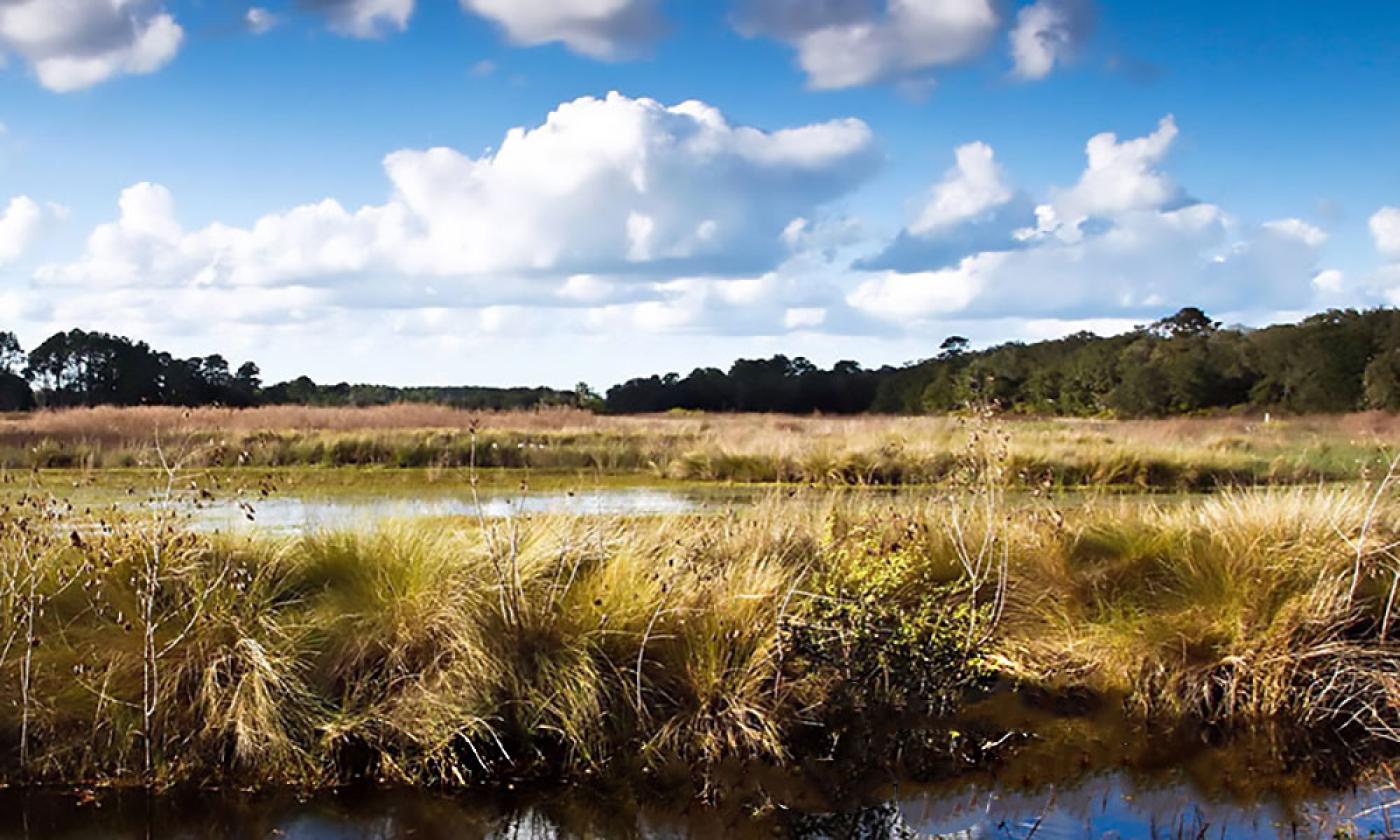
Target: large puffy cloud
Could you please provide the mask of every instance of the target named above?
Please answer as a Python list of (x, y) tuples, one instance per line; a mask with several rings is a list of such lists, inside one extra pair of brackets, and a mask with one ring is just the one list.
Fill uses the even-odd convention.
[(1048, 208), (1057, 222), (1073, 227), (1090, 218), (1141, 210), (1157, 209), (1179, 200), (1180, 191), (1168, 176), (1159, 169), (1178, 133), (1174, 118), (1169, 115), (1162, 118), (1155, 130), (1146, 136), (1122, 141), (1112, 132), (1099, 133), (1086, 143), (1087, 166), (1076, 184), (1068, 189), (1056, 191)]
[(745, 0), (737, 13), (737, 23), (744, 34), (774, 37), (793, 45), (811, 86), (820, 89), (847, 88), (887, 79), (904, 78), (928, 69), (964, 61), (983, 51), (1003, 23), (993, 0), (886, 0), (881, 5), (869, 0), (820, 0), (813, 2), (790, 0)]
[[(58, 327), (86, 322), (145, 336), (196, 331), (209, 319), (282, 337), (389, 322), (406, 335), (511, 342), (546, 336), (557, 344), (635, 334), (724, 336), (726, 349), (758, 336), (799, 343), (814, 335), (842, 341), (912, 341), (912, 336), (953, 332), (990, 339), (1051, 336), (1083, 324), (1128, 325), (1192, 304), (1231, 318), (1331, 305), (1347, 290), (1339, 271), (1318, 269), (1328, 233), (1300, 218), (1247, 223), (1216, 204), (1189, 201), (1162, 168), (1177, 129), (1168, 119), (1140, 139), (1100, 135), (1088, 143), (1085, 170), (1065, 188), (1045, 190), (1040, 206), (1015, 184), (987, 143), (968, 143), (954, 151), (954, 164), (910, 205), (907, 225), (890, 245), (832, 203), (859, 183), (875, 162), (875, 143), (864, 123), (843, 120), (772, 131), (732, 125), (708, 105), (692, 102), (672, 106), (614, 95), (563, 104), (538, 127), (511, 130), (493, 152), (474, 157), (451, 149), (401, 150), (384, 160), (391, 191), (386, 202), (353, 209), (329, 199), (266, 215), (249, 226), (182, 226), (173, 196), (157, 184), (138, 184), (122, 193), (118, 217), (94, 229), (80, 258), (37, 270), (38, 294)], [(1382, 215), (1376, 242), (1390, 242)]]
[(476, 160), (449, 149), (395, 153), (385, 163), (403, 208), (423, 222), (424, 257), (443, 271), (475, 272), (508, 269), (603, 269), (653, 263), (732, 263), (735, 270), (766, 261), (779, 247), (778, 235), (794, 217), (850, 188), (868, 172), (873, 162), (873, 137), (863, 122), (844, 120), (771, 132), (729, 125), (717, 110), (694, 101), (667, 108), (651, 100), (634, 100), (614, 94), (603, 100), (587, 98), (560, 106), (538, 130), (512, 130), (493, 157)]
[[(1327, 293), (1335, 278), (1317, 270), (1318, 254), (1328, 235), (1304, 220), (1289, 218), (1248, 226), (1213, 204), (1184, 202), (1179, 189), (1159, 167), (1178, 131), (1168, 116), (1147, 136), (1121, 141), (1109, 132), (1093, 137), (1086, 146), (1087, 166), (1073, 187), (1051, 191), (1050, 200), (1036, 208), (1037, 225), (1016, 228), (1016, 215), (1000, 209), (1017, 205), (1001, 171), (992, 169), (992, 151), (978, 144), (963, 147), (958, 164), (933, 190), (934, 226), (921, 214), (886, 253), (864, 265), (873, 270), (846, 298), (853, 308), (896, 324), (917, 324), (932, 318), (1019, 316), (1029, 318), (1140, 317), (1189, 304), (1220, 311), (1299, 308), (1311, 305), (1317, 295)], [(920, 239), (942, 246), (922, 268), (911, 263), (923, 253), (909, 247)], [(955, 258), (952, 247), (968, 246)]]
[(0, 53), (17, 54), (29, 64), (41, 85), (55, 91), (66, 92), (89, 87), (118, 75), (151, 73), (165, 65), (177, 54), (184, 32), (175, 19), (150, 0), (0, 0)]
[(529, 45), (558, 42), (579, 53), (596, 58), (612, 59), (630, 54), (653, 39), (662, 29), (655, 0), (459, 0), (465, 9), (487, 18), (501, 26), (512, 41)]
[(405, 30), (414, 10), (415, 0), (300, 0), (301, 6), (321, 13), (326, 17), (331, 28), (337, 32), (354, 37), (367, 38), (382, 37), (392, 32)]
[(995, 160), (992, 148), (985, 143), (973, 142), (959, 147), (955, 152), (956, 164), (932, 190), (929, 198), (909, 227), (909, 232), (917, 236), (927, 236), (976, 218), (1010, 201), (1014, 193), (1006, 182), (1002, 170)]
[(44, 284), (92, 287), (233, 288), (270, 287), (361, 272), (370, 266), (374, 249), (393, 239), (393, 208), (365, 208), (354, 214), (329, 200), (264, 217), (247, 230), (217, 223), (196, 231), (185, 231), (176, 217), (173, 195), (162, 185), (141, 183), (125, 189), (119, 198), (119, 219), (97, 226), (89, 237), (84, 255), (74, 263), (42, 265), (35, 276)]
[(0, 214), (0, 266), (4, 266), (17, 260), (24, 252), (40, 228), (43, 217), (43, 211), (37, 203), (24, 195), (12, 199)]
[(1316, 283), (1319, 235), (1314, 229), (1303, 233), (1292, 224), (1245, 227), (1216, 205), (1198, 204), (1170, 211), (1138, 211), (1120, 216), (1112, 228), (1070, 244), (1054, 239), (1017, 251), (990, 251), (969, 255), (953, 267), (921, 272), (886, 272), (873, 275), (858, 286), (848, 299), (855, 308), (893, 322), (911, 324), (938, 317), (1146, 317), (1191, 304), (1218, 312), (1309, 307), (1319, 289)]
[(1369, 218), (1369, 228), (1377, 249), (1384, 257), (1400, 260), (1400, 207), (1385, 206), (1380, 209)]
[(956, 262), (969, 253), (1005, 250), (1020, 246), (1013, 233), (1034, 223), (1033, 209), (1029, 199), (1013, 190), (996, 160), (993, 149), (987, 143), (975, 142), (960, 146), (955, 152), (956, 165), (932, 188), (908, 225), (880, 255), (861, 261), (860, 267), (874, 269), (913, 270), (944, 266)]
[(159, 185), (137, 184), (121, 194), (119, 218), (94, 229), (81, 259), (41, 267), (36, 277), (44, 284), (122, 287), (262, 288), (292, 285), (323, 286), (379, 303), (438, 297), (484, 303), (527, 297), (543, 285), (580, 273), (644, 278), (690, 272), (725, 274), (769, 269), (786, 256), (792, 225), (856, 185), (877, 162), (871, 130), (858, 120), (840, 120), (773, 131), (730, 125), (716, 109), (694, 101), (672, 106), (613, 94), (604, 99), (584, 98), (560, 106), (538, 128), (510, 130), (495, 152), (477, 158), (446, 148), (394, 152), (384, 162), (394, 192), (388, 202), (351, 211), (330, 199), (265, 216), (248, 228), (215, 224), (189, 231), (178, 222), (171, 193)]
[(1025, 79), (1041, 79), (1049, 74), (1055, 66), (1073, 57), (1088, 34), (1092, 25), (1092, 9), (1087, 0), (1039, 0), (1033, 4), (1020, 10), (1009, 36), (1015, 75)]

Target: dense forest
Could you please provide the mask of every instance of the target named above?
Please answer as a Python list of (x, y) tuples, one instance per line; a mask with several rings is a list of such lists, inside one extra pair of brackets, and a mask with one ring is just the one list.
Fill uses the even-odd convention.
[(1197, 308), (1185, 308), (1171, 316), (1119, 336), (1103, 337), (1084, 332), (1060, 339), (1029, 344), (1013, 342), (974, 352), (962, 336), (946, 337), (933, 358), (903, 366), (868, 370), (844, 361), (825, 371), (800, 358), (738, 361), (727, 372), (712, 368), (698, 369), (683, 378), (677, 374), (634, 379), (608, 390), (606, 408), (619, 413), (680, 409), (850, 413), (933, 413), (953, 410), (973, 400), (994, 400), (1006, 410), (1033, 414), (1151, 416), (1247, 408), (1293, 412), (1343, 412), (1366, 408), (1400, 410), (1400, 309), (1331, 310), (1299, 322), (1259, 329), (1225, 328)]
[(1006, 410), (1034, 414), (1148, 416), (1243, 409), (1295, 412), (1343, 412), (1366, 408), (1400, 410), (1400, 309), (1330, 310), (1300, 322), (1257, 329), (1223, 326), (1198, 309), (1190, 308), (1122, 335), (1103, 337), (1087, 332), (1033, 344), (1012, 342), (976, 351), (959, 335), (944, 339), (932, 358), (902, 366), (871, 369), (843, 360), (827, 371), (800, 357), (738, 360), (727, 370), (700, 367), (684, 377), (676, 373), (633, 379), (609, 389), (604, 400), (582, 384), (570, 391), (545, 388), (411, 387), (317, 383), (306, 377), (264, 386), (258, 366), (251, 361), (234, 368), (220, 355), (181, 359), (121, 336), (78, 330), (55, 334), (26, 354), (13, 334), (0, 331), (0, 410), (106, 404), (225, 405), (297, 404), (335, 406), (430, 402), (466, 408), (499, 409), (565, 405), (622, 413), (686, 410), (848, 414), (865, 413), (932, 413), (953, 410), (973, 400), (994, 400)]
[(342, 383), (322, 386), (305, 376), (286, 382), (263, 386), (259, 366), (247, 361), (235, 369), (220, 355), (181, 359), (125, 337), (76, 329), (55, 334), (26, 354), (13, 334), (0, 331), (0, 410), (27, 410), (38, 406), (51, 407), (107, 405), (217, 405), (240, 407), (267, 404), (292, 404), (334, 406), (380, 405), (398, 402), (428, 402), (473, 409), (529, 408), (547, 404), (577, 405), (591, 396), (585, 390), (566, 391), (544, 388), (433, 387), (398, 387)]

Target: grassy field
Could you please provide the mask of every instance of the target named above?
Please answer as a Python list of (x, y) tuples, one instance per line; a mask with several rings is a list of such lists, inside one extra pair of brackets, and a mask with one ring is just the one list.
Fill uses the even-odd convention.
[(84, 522), (60, 504), (33, 498), (11, 503), (0, 516), (0, 777), (7, 781), (326, 785), (361, 778), (421, 786), (621, 772), (705, 774), (737, 762), (801, 763), (862, 742), (869, 762), (907, 753), (865, 730), (883, 720), (922, 734), (923, 749), (976, 764), (1015, 752), (1024, 724), (970, 723), (989, 704), (1113, 710), (1151, 730), (1250, 734), (1270, 729), (1340, 741), (1358, 753), (1387, 750), (1400, 736), (1400, 659), (1396, 652), (1397, 505), (1370, 487), (1237, 491), (1170, 507), (1106, 502), (1061, 511), (1051, 501), (1010, 510), (991, 480), (961, 494), (919, 503), (834, 495), (821, 504), (791, 505), (781, 499), (704, 520), (541, 517), (282, 537), (191, 534), (168, 508), (143, 517)]
[[(186, 465), (205, 467), (376, 467), (423, 470), (440, 479), (474, 461), (482, 469), (528, 470), (539, 475), (633, 476), (656, 480), (886, 485), (944, 483), (956, 477), (967, 440), (967, 421), (957, 418), (858, 417), (835, 418), (758, 415), (684, 415), (613, 417), (566, 409), (478, 414), (419, 404), (360, 409), (281, 407), (246, 410), (101, 407), (0, 417), (0, 466), (8, 470), (146, 468), (158, 465), (161, 450), (179, 453)], [(1381, 465), (1400, 441), (1400, 419), (1388, 414), (1281, 419), (1237, 417), (1145, 421), (1005, 419), (1012, 436), (1006, 480), (1024, 485), (1099, 486), (1170, 490), (1208, 490), (1227, 485), (1296, 484), (1349, 480)]]
[[(1388, 455), (1400, 424), (1383, 414), (1261, 422), (1226, 419), (1126, 423), (967, 419), (712, 417), (603, 418), (572, 412), (483, 416), (408, 407), (357, 412), (278, 409), (258, 412), (82, 411), (6, 418), (0, 439), (11, 453), (87, 448), (87, 463), (59, 471), (13, 464), (0, 499), (0, 783), (327, 786), (357, 780), (435, 786), (608, 775), (684, 779), (703, 788), (752, 762), (790, 767), (981, 769), (1117, 753), (1087, 746), (1101, 740), (1150, 757), (1164, 735), (1173, 743), (1268, 742), (1288, 767), (1336, 748), (1359, 765), (1400, 752), (1400, 504)], [(458, 495), (545, 476), (545, 481), (631, 482), (639, 477), (806, 482), (770, 490), (755, 504), (684, 516), (472, 516), (303, 534), (211, 534), (191, 527), (194, 506), (290, 489), (290, 493), (436, 483)], [(479, 463), (308, 469), (314, 458), (269, 458), (273, 439), (324, 451), (338, 441), (428, 447)], [(1207, 486), (1210, 496), (1138, 497), (1064, 492), (1064, 486), (1136, 484), (1154, 489)], [(849, 493), (839, 486), (938, 480), (920, 494)], [(601, 439), (648, 458), (580, 466)], [(884, 466), (855, 474), (828, 466), (870, 456)], [(131, 507), (84, 503), (87, 493), (134, 496)], [(209, 454), (240, 451), (241, 467)], [(165, 476), (150, 505), (152, 475)]]

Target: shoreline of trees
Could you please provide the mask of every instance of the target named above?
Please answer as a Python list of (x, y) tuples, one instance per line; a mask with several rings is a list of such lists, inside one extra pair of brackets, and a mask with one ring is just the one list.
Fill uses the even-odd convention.
[(1243, 410), (1297, 413), (1340, 413), (1364, 409), (1400, 410), (1400, 309), (1330, 310), (1295, 323), (1258, 328), (1223, 327), (1197, 308), (1185, 308), (1166, 318), (1119, 335), (1105, 337), (1086, 332), (1035, 343), (1010, 342), (974, 351), (964, 337), (945, 338), (934, 357), (907, 365), (869, 370), (847, 361), (823, 371), (804, 359), (740, 360), (728, 371), (697, 369), (685, 377), (672, 374), (630, 380), (607, 391), (606, 409), (617, 414), (674, 410), (916, 414), (951, 412), (973, 401), (994, 401), (1007, 411), (1039, 415), (1148, 417)]
[(578, 405), (583, 393), (544, 388), (500, 388), (465, 386), (425, 387), (400, 387), (366, 384), (319, 384), (306, 377), (264, 386), (258, 365), (248, 360), (234, 369), (221, 354), (183, 359), (153, 349), (145, 342), (114, 335), (77, 329), (54, 334), (26, 354), (13, 334), (0, 331), (0, 411), (104, 405), (130, 406), (149, 405), (250, 407), (260, 405), (370, 406), (404, 402), (434, 403), (469, 409), (514, 409), (550, 405)]
[(662, 412), (674, 410), (772, 412), (801, 414), (942, 413), (976, 400), (993, 400), (1006, 410), (1028, 414), (1150, 416), (1251, 410), (1333, 414), (1363, 409), (1400, 410), (1400, 309), (1330, 310), (1294, 323), (1257, 328), (1224, 327), (1197, 308), (1185, 308), (1171, 316), (1119, 335), (1105, 337), (1086, 332), (1035, 343), (1010, 342), (975, 351), (959, 335), (946, 338), (933, 357), (905, 365), (868, 369), (850, 360), (823, 369), (803, 358), (738, 359), (728, 370), (699, 367), (684, 377), (676, 373), (635, 378), (612, 387), (603, 398), (581, 383), (574, 390), (461, 386), (409, 387), (341, 383), (323, 386), (306, 377), (264, 386), (258, 366), (250, 360), (234, 368), (220, 354), (182, 359), (121, 336), (75, 329), (55, 334), (26, 354), (13, 334), (0, 331), (0, 410), (103, 405), (249, 406), (278, 404), (360, 406), (408, 402), (434, 403), (469, 409), (525, 409), (546, 406), (570, 406), (618, 414)]

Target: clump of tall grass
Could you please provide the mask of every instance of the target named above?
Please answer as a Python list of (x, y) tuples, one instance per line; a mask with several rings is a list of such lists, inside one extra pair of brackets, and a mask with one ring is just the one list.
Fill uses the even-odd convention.
[(1359, 487), (1318, 490), (1233, 491), (1194, 504), (1130, 509), (1109, 506), (1088, 512), (1057, 529), (1050, 549), (1016, 570), (1010, 614), (1002, 649), (1016, 675), (1057, 686), (1079, 685), (1122, 696), (1145, 716), (1169, 721), (1188, 718), (1237, 728), (1269, 720), (1331, 726), (1395, 739), (1400, 714), (1400, 659), (1389, 594), (1397, 578), (1394, 507)]

